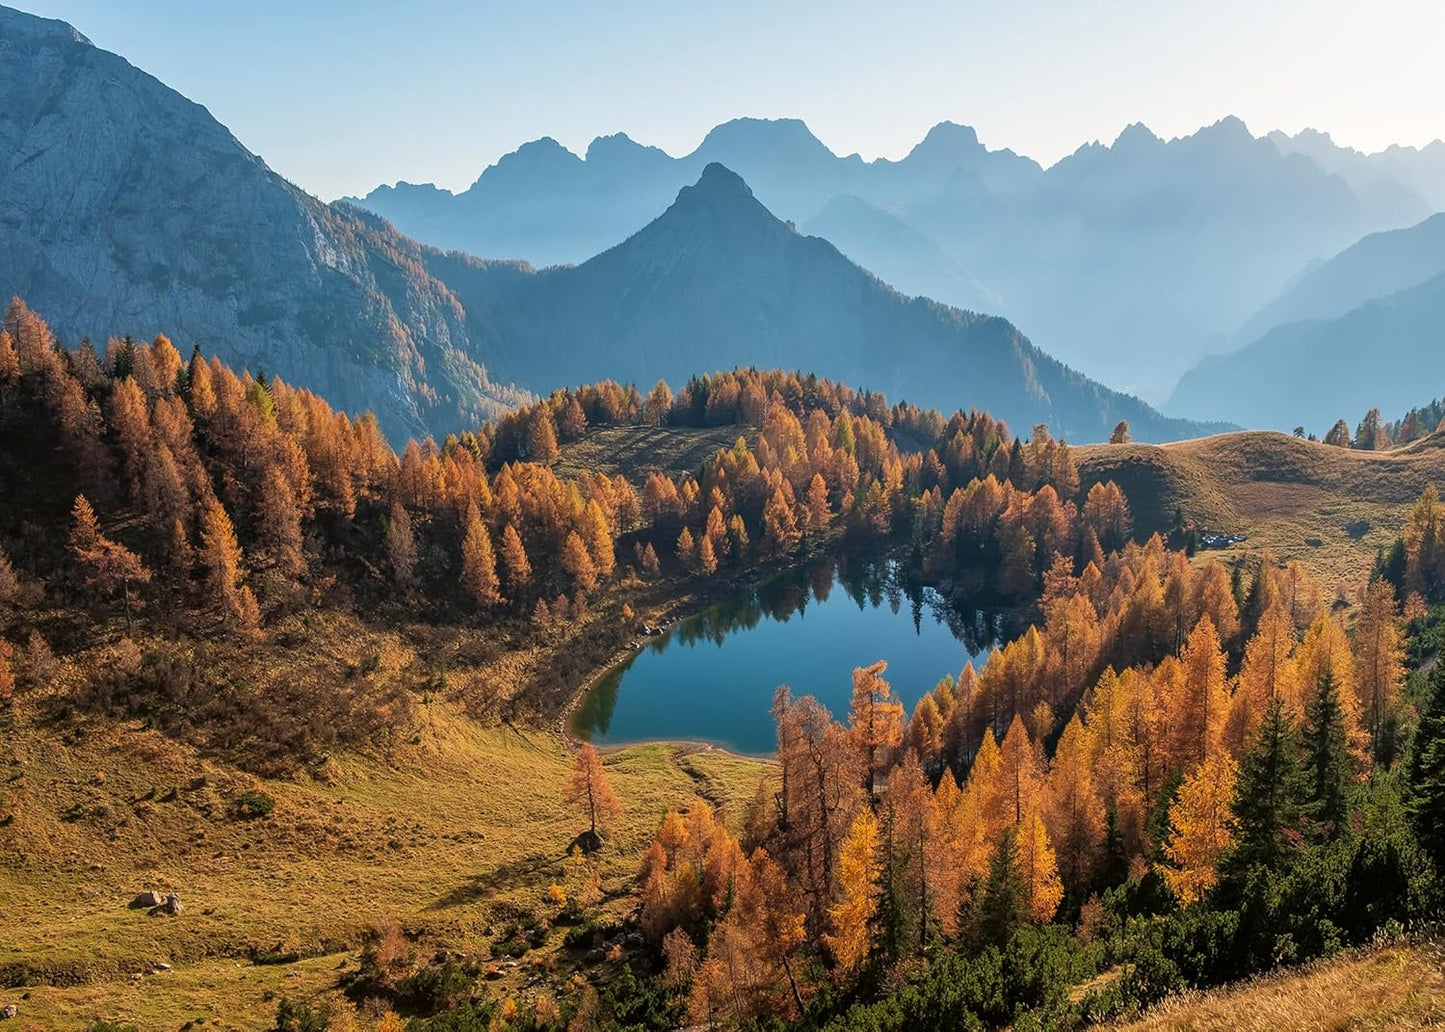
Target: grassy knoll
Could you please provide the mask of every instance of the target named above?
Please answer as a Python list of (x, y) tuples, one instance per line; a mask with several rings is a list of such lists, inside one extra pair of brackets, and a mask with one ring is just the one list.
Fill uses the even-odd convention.
[[(571, 759), (554, 736), (483, 726), (438, 703), (424, 714), (415, 738), (390, 748), (385, 759), (333, 758), (316, 777), (279, 781), (240, 774), (133, 722), (89, 721), (58, 734), (19, 713), (0, 757), (0, 905), (7, 931), (0, 941), (1, 1004), (31, 988), (19, 1028), (79, 1028), (95, 1017), (124, 1018), (146, 1028), (178, 1028), (192, 1018), (225, 1016), (224, 1028), (267, 1028), (276, 1007), (266, 994), (313, 994), (334, 985), (353, 950), (379, 921), (395, 918), (422, 957), (442, 948), (484, 957), (514, 923), (556, 914), (546, 892), (554, 882), (575, 895), (591, 880), (588, 863), (566, 857), (569, 840), (585, 827), (559, 798)], [(650, 744), (608, 754), (606, 769), (626, 809), (591, 867), (606, 910), (628, 910), (638, 859), (666, 809), (704, 796), (740, 812), (768, 765), (719, 753), (690, 756), (680, 747)], [(557, 931), (517, 967), (502, 969), (497, 991), (543, 978), (564, 978), (577, 959)], [(185, 908), (179, 917), (153, 916), (126, 904), (147, 887), (178, 892)], [(249, 820), (236, 815), (236, 799), (247, 790), (275, 798), (270, 814)], [(253, 956), (301, 954), (298, 963), (255, 964)], [(158, 961), (174, 970), (151, 973)]]
[(1290, 1030), (1403, 1030), (1437, 1028), (1445, 1023), (1445, 944), (1434, 942), (1391, 945), (1338, 957), (1297, 970), (1279, 972), (1231, 989), (1183, 996), (1162, 1004), (1138, 1021), (1121, 1027), (1136, 1032), (1198, 1032), (1218, 1029), (1233, 1032), (1286, 1032)]
[[(1138, 530), (1163, 531), (1173, 527), (1177, 511), (1209, 531), (1248, 534), (1250, 542), (1235, 549), (1249, 553), (1267, 547), (1277, 558), (1301, 560), (1327, 587), (1354, 586), (1369, 569), (1378, 548), (1394, 540), (1409, 509), (1427, 483), (1445, 484), (1445, 441), (1434, 438), (1389, 452), (1362, 452), (1303, 441), (1277, 432), (1240, 432), (1163, 445), (1092, 445), (1074, 449), (1084, 485), (1112, 479), (1127, 493)], [(1353, 534), (1345, 526), (1365, 520), (1368, 530), (1357, 524)]]

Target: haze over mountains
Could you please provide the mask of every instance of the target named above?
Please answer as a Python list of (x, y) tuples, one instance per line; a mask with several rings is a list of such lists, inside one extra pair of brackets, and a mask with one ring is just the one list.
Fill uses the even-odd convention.
[(1163, 142), (1141, 125), (1130, 126), (1110, 145), (1088, 144), (1047, 170), (1009, 150), (988, 150), (968, 127), (941, 123), (901, 161), (838, 157), (796, 120), (739, 119), (714, 128), (695, 152), (676, 159), (620, 135), (598, 138), (580, 158), (548, 138), (525, 145), (484, 171), (470, 189), (456, 195), (430, 185), (381, 187), (358, 201), (426, 242), (490, 256), (522, 258), (538, 265), (579, 262), (624, 238), (657, 213), (712, 160), (739, 172), (774, 214), (832, 239), (853, 259), (905, 292), (1006, 316), (1051, 353), (1096, 378), (1161, 399), (1199, 357), (1228, 347), (1237, 328), (1311, 262), (1327, 257), (1372, 231), (1410, 225), (1432, 212), (1445, 192), (1445, 145), (1366, 156), (1333, 145), (1320, 134), (1256, 139), (1238, 119), (1228, 118), (1185, 138)]
[(1413, 227), (1371, 235), (1308, 271), (1248, 322), (1239, 337), (1246, 345), (1228, 354), (1207, 359), (1181, 379), (1168, 409), (1181, 415), (1202, 412), (1246, 425), (1288, 430), (1297, 424), (1320, 434), (1341, 417), (1354, 424), (1368, 407), (1380, 407), (1388, 418), (1397, 418), (1423, 394), (1437, 393), (1445, 372), (1445, 214), (1435, 215)]
[(622, 379), (645, 383), (662, 376), (675, 384), (726, 355), (729, 364), (802, 369), (831, 377), (846, 376), (888, 395), (927, 406), (976, 407), (1044, 422), (1073, 440), (1104, 440), (1117, 421), (1126, 418), (1139, 434), (1151, 439), (1185, 436), (1203, 428), (1164, 419), (1140, 401), (1103, 388), (1038, 350), (1009, 322), (902, 295), (850, 262), (824, 239), (803, 235), (768, 212), (739, 176), (718, 164), (710, 164), (664, 214), (621, 244), (580, 265), (534, 271), (513, 263), (480, 261), (457, 253), (428, 255), (427, 270), (452, 286), (465, 306), (473, 338), (502, 341), (491, 363), (499, 373), (525, 384), (541, 383), (564, 368), (572, 380)]
[[(195, 343), (239, 366), (267, 370), (352, 410), (373, 409), (391, 438), (461, 430), (523, 396), (521, 388), (542, 392), (602, 376), (650, 383), (750, 362), (801, 368), (946, 409), (983, 406), (1022, 430), (1041, 420), (1076, 439), (1101, 439), (1123, 417), (1146, 439), (1185, 436), (1200, 431), (1074, 373), (1033, 347), (1011, 324), (901, 296), (843, 258), (828, 242), (799, 235), (767, 212), (735, 174), (709, 165), (670, 213), (619, 247), (573, 270), (534, 273), (526, 267), (442, 254), (347, 204), (324, 205), (275, 174), (200, 107), (59, 23), (0, 8), (0, 293), (23, 296), (71, 345), (81, 336), (169, 334), (185, 352)], [(944, 174), (921, 166), (892, 174), (919, 184)], [(516, 186), (534, 184), (547, 162), (528, 170), (511, 164)], [(988, 156), (987, 161), (1028, 165), (1013, 156)]]

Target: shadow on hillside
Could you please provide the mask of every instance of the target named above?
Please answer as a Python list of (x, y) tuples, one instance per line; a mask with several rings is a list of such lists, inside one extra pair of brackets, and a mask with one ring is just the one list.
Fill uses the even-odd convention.
[(465, 881), (428, 906), (427, 910), (442, 910), (455, 906), (478, 902), (527, 884), (537, 874), (566, 860), (568, 854), (564, 853), (554, 857), (533, 855), (500, 866), (488, 872), (472, 875)]

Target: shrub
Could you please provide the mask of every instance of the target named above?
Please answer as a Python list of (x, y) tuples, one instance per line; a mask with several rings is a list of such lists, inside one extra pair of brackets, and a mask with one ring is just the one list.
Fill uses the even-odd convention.
[(233, 799), (232, 808), (233, 812), (238, 819), (247, 820), (257, 819), (267, 815), (275, 808), (275, 799), (266, 793), (257, 791), (248, 791), (240, 794)]

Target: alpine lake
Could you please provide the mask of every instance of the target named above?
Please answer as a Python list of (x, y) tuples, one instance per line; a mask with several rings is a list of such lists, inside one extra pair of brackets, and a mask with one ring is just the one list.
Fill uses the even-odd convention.
[(598, 679), (571, 714), (571, 730), (577, 737), (603, 747), (658, 740), (704, 742), (746, 755), (769, 755), (775, 750), (775, 730), (770, 710), (776, 688), (785, 684), (795, 696), (812, 695), (842, 721), (848, 717), (854, 668), (886, 660), (885, 678), (908, 710), (946, 675), (957, 676), (968, 661), (979, 667), (1002, 630), (999, 615), (953, 605), (934, 589), (911, 582), (895, 561), (824, 560), (785, 571), (739, 591), (654, 636), (641, 639), (642, 647)]

